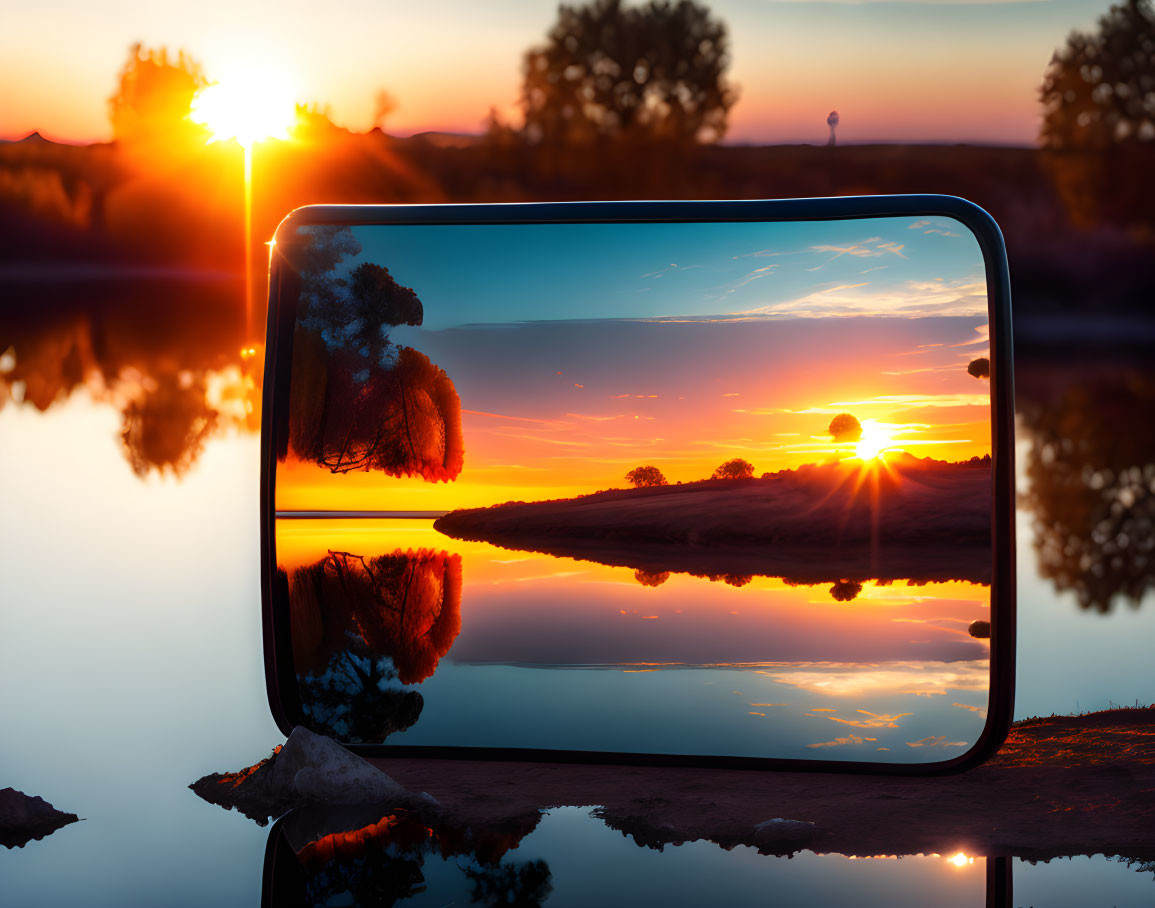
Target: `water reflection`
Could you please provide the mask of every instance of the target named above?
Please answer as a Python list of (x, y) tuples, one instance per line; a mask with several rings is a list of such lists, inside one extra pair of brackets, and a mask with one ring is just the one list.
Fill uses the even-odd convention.
[(276, 530), (294, 675), (303, 714), (293, 719), (339, 739), (399, 743), (633, 751), (925, 761), (961, 754), (982, 728), (987, 708), (989, 642), (969, 629), (989, 610), (987, 586), (959, 581), (921, 583), (860, 581), (853, 601), (832, 598), (829, 587), (754, 575), (738, 585), (682, 573), (654, 579), (626, 568), (524, 552), (517, 556), (487, 543), (453, 540), (437, 532), (428, 519), (278, 520)]
[(400, 550), (371, 557), (330, 550), (317, 562), (294, 569), (287, 582), (294, 662), (305, 714), (316, 730), (350, 741), (377, 742), (416, 723), (424, 705), (421, 693), (400, 689), (400, 685), (413, 685), (430, 677), (460, 631), (461, 558), (441, 550)]
[(1034, 516), (1036, 550), (1040, 575), (1050, 580), (1058, 591), (1071, 591), (1082, 608), (1107, 613), (1124, 600), (1134, 608), (1155, 585), (1155, 424), (1150, 417), (1155, 408), (1155, 376), (1133, 372), (1073, 380), (1065, 377), (1028, 386), (1027, 395), (1020, 403), (1020, 420), (1031, 443), (1026, 456), (1027, 486), (1022, 497)]
[(497, 827), (466, 827), (400, 809), (385, 813), (364, 808), (330, 809), (313, 808), (291, 812), (271, 829), (266, 857), (264, 905), (406, 904), (413, 900), (428, 904), (452, 904), (459, 898), (471, 904), (520, 906), (526, 908), (543, 905), (553, 890), (549, 865), (541, 858), (520, 859), (510, 852), (538, 825), (540, 813), (506, 819)]
[(777, 900), (790, 904), (842, 904), (852, 892), (855, 905), (893, 905), (900, 891), (906, 903), (1003, 908), (1011, 904), (1010, 859), (930, 855), (858, 857), (793, 850), (787, 858), (760, 853), (749, 845), (723, 848), (712, 842), (674, 843), (671, 832), (654, 840), (609, 828), (586, 808), (565, 807), (468, 828), (402, 811), (310, 810), (287, 814), (270, 832), (265, 861), (263, 905), (473, 904), (515, 906), (614, 904), (680, 905), (759, 903), (772, 886)]
[(122, 414), (118, 442), (131, 471), (142, 478), (154, 472), (182, 477), (196, 464), (209, 440), (231, 430), (258, 432), (263, 349), (257, 344), (242, 347), (241, 333), (236, 323), (232, 281), (217, 274), (159, 274), (151, 280), (114, 280), (115, 268), (94, 274), (92, 280), (22, 287), (21, 307), (4, 307), (0, 331), (0, 406), (26, 406), (45, 414), (78, 392), (86, 392), (97, 404), (114, 408)]

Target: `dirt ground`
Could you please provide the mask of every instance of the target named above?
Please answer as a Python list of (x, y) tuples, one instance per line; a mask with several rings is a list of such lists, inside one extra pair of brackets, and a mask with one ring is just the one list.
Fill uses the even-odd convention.
[[(1083, 716), (1036, 719), (1016, 724), (1002, 750), (985, 765), (962, 774), (931, 778), (889, 777), (847, 774), (401, 759), (376, 759), (373, 763), (414, 791), (429, 792), (456, 822), (481, 827), (538, 809), (567, 805), (596, 806), (608, 824), (651, 846), (706, 838), (725, 847), (749, 843), (768, 853), (789, 854), (802, 848), (860, 856), (966, 852), (973, 855), (1042, 858), (1099, 853), (1142, 856), (1155, 851), (1155, 708), (1107, 711)], [(759, 830), (756, 825), (778, 817), (814, 825), (782, 824)]]

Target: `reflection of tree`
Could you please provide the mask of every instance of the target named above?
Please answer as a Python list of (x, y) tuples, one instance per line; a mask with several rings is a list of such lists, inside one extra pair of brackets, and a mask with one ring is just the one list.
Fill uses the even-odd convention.
[(530, 908), (544, 904), (552, 892), (551, 873), (548, 865), (542, 858), (516, 864), (505, 864), (494, 867), (484, 865), (478, 868), (464, 868), (464, 872), (471, 884), (470, 897), (471, 902), (491, 906), (507, 906), (511, 908)]
[[(536, 814), (513, 831), (457, 828), (433, 819), (432, 826), (415, 814), (399, 810), (363, 828), (330, 834), (305, 845), (291, 864), (294, 876), (303, 870), (304, 903), (312, 905), (345, 904), (389, 906), (423, 893), (436, 895), (436, 904), (456, 904), (463, 883), (473, 904), (534, 908), (543, 904), (552, 891), (550, 870), (545, 860), (501, 861), (537, 823)], [(426, 881), (423, 870), (428, 857), (445, 862), (444, 872), (440, 868)]]
[(1144, 176), (1155, 162), (1155, 111), (1151, 99), (1155, 78), (1155, 13), (1149, 0), (1126, 0), (1111, 7), (1100, 19), (1095, 32), (1072, 31), (1063, 47), (1056, 51), (1046, 71), (1040, 92), (1044, 113), (1040, 139), (1062, 195), (1076, 220), (1086, 225), (1102, 221), (1143, 224), (1147, 229), (1155, 228), (1155, 190)]
[(381, 742), (391, 735), (404, 730), (415, 724), (423, 709), (423, 698), (419, 692), (404, 690), (389, 684), (397, 679), (397, 673), (388, 657), (359, 656), (349, 649), (335, 654), (321, 674), (306, 674), (300, 680), (302, 706), (313, 729), (342, 741)]
[(1058, 400), (1050, 404), (1024, 403), (1020, 409), (1032, 441), (1025, 465), (1030, 484), (1024, 498), (1034, 514), (1039, 571), (1060, 589), (1073, 591), (1082, 607), (1108, 612), (1118, 596), (1136, 603), (1155, 585), (1155, 427), (1150, 414), (1155, 411), (1155, 380), (1133, 377), (1121, 383), (1089, 382), (1068, 388)]
[(131, 468), (142, 478), (152, 470), (184, 474), (194, 465), (210, 439), (231, 428), (254, 432), (258, 426), (263, 347), (253, 343), (242, 349), (232, 285), (166, 284), (160, 297), (156, 286), (97, 280), (78, 293), (72, 284), (35, 294), (27, 306), (9, 307), (0, 323), (0, 409), (10, 405), (48, 411), (79, 393), (89, 406), (114, 407), (120, 414), (121, 428), (110, 440), (120, 448)]
[(198, 459), (207, 439), (215, 429), (218, 413), (206, 404), (203, 375), (198, 382), (189, 373), (183, 376), (164, 374), (147, 382), (141, 398), (129, 402), (124, 412), (121, 438), (126, 457), (135, 473), (143, 478), (152, 468), (162, 472), (167, 469), (179, 477)]
[(670, 571), (655, 572), (639, 569), (635, 571), (635, 578), (638, 583), (644, 586), (651, 587), (657, 587), (665, 583), (670, 577)]
[(737, 95), (724, 76), (729, 63), (726, 25), (712, 18), (707, 8), (689, 0), (670, 2), (653, 0), (643, 6), (627, 8), (621, 0), (594, 0), (582, 6), (562, 5), (545, 44), (526, 52), (522, 93), (526, 136), (533, 142), (562, 145), (621, 138), (685, 145), (721, 140), (726, 131), (728, 111)]
[(711, 574), (703, 575), (713, 582), (721, 582), (734, 587), (742, 587), (748, 585), (753, 580), (753, 575), (749, 574)]
[(862, 582), (841, 580), (834, 583), (829, 592), (833, 599), (837, 601), (844, 602), (853, 601), (861, 593), (863, 586)]
[(441, 551), (416, 549), (368, 558), (344, 552), (331, 552), (315, 564), (295, 570), (290, 578), (289, 593), (294, 654), (298, 673), (323, 670), (333, 653), (349, 647), (351, 638), (369, 654), (390, 659), (401, 683), (417, 683), (432, 675), (440, 658), (447, 652), (460, 629), (461, 557)]
[(450, 377), (418, 350), (389, 341), (389, 327), (422, 324), (422, 304), (412, 289), (399, 284), (386, 267), (363, 262), (344, 279), (336, 271), (345, 256), (358, 254), (361, 248), (349, 229), (326, 227), (307, 230), (286, 254), (302, 274), (290, 393), (289, 452), (336, 473), (375, 470), (395, 476), (421, 476), (430, 481), (453, 480), (460, 472), (464, 454), (459, 398)]

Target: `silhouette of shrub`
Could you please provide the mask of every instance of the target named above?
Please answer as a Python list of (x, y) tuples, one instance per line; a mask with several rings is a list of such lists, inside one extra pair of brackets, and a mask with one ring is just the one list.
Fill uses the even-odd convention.
[(834, 417), (828, 427), (828, 432), (836, 442), (858, 442), (862, 436), (862, 426), (856, 417), (848, 413), (841, 413)]
[(725, 462), (715, 469), (711, 478), (716, 479), (748, 479), (754, 476), (754, 466), (743, 458), (735, 458)]

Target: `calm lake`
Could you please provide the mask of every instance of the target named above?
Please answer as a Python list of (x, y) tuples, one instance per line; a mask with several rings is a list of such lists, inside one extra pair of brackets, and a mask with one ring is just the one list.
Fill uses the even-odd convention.
[[(0, 784), (38, 795), (84, 819), (42, 840), (0, 853), (0, 894), (5, 905), (257, 905), (270, 830), (199, 800), (186, 786), (207, 773), (250, 765), (283, 739), (270, 718), (262, 666), (258, 552), (258, 438), (245, 418), (219, 419), (178, 477), (145, 468), (139, 476), (124, 449), (126, 399), (121, 391), (77, 386), (42, 410), (29, 404), (24, 380), (3, 386), (10, 398), (0, 409), (0, 687), (6, 695), (0, 708)], [(780, 743), (785, 754), (818, 742), (813, 725), (830, 726), (829, 740), (846, 735), (825, 719), (804, 714), (833, 702), (821, 685), (863, 683), (863, 678), (832, 663), (913, 661), (909, 634), (863, 638), (859, 653), (809, 655), (810, 633), (860, 620), (864, 609), (905, 608), (904, 617), (936, 619), (918, 647), (971, 643), (949, 629), (977, 615), (978, 600), (962, 585), (940, 590), (933, 615), (904, 586), (865, 586), (859, 601), (837, 602), (825, 587), (792, 587), (760, 578), (743, 587), (676, 575), (655, 589), (621, 569), (453, 542), (423, 524), (335, 526), (297, 520), (288, 530), (300, 564), (335, 547), (328, 533), (357, 537), (375, 553), (420, 545), (462, 555), (462, 628), (435, 673), (419, 685), (428, 706), (403, 739), (435, 742), (472, 710), (477, 743), (566, 734), (565, 714), (581, 709), (592, 684), (631, 685), (648, 708), (620, 716), (611, 736), (670, 727), (679, 702), (694, 701), (717, 720), (712, 732), (738, 749), (757, 745), (762, 713), (794, 709)], [(1022, 364), (1019, 451), (1019, 651), (1016, 716), (1063, 714), (1155, 701), (1153, 562), (1128, 548), (1149, 539), (1155, 456), (1141, 403), (1149, 379), (1108, 374), (1083, 397), (1063, 389), (1080, 384)], [(955, 863), (942, 856), (865, 859), (802, 852), (791, 860), (699, 842), (657, 850), (641, 847), (589, 814), (591, 806), (551, 809), (502, 861), (548, 864), (548, 904), (695, 904), (763, 898), (768, 886), (786, 904), (985, 904), (985, 859)], [(1118, 860), (1098, 855), (1034, 865), (1014, 860), (1015, 905), (1146, 905), (1155, 897), (1155, 879)], [(467, 902), (478, 885), (464, 870), (471, 862), (428, 855), (416, 863), (424, 881), (398, 904), (431, 905)], [(709, 666), (652, 669), (639, 663), (683, 661), (678, 646), (686, 631), (709, 648), (711, 628), (722, 620), (789, 644), (789, 659), (734, 647), (741, 634), (720, 636)], [(605, 591), (580, 633), (559, 583), (574, 570)], [(174, 380), (173, 401), (205, 375), (223, 414), (239, 373), (210, 370)], [(540, 720), (525, 728), (503, 698), (512, 674)], [(966, 718), (980, 702), (958, 678), (940, 707)], [(906, 700), (880, 688), (864, 709), (881, 716), (913, 711)], [(914, 740), (882, 727), (855, 733), (877, 748)], [(559, 644), (548, 654), (523, 648), (546, 627)], [(790, 618), (804, 607), (811, 622), (793, 625)], [(776, 663), (830, 662), (818, 669)], [(672, 738), (654, 748), (678, 749)]]

